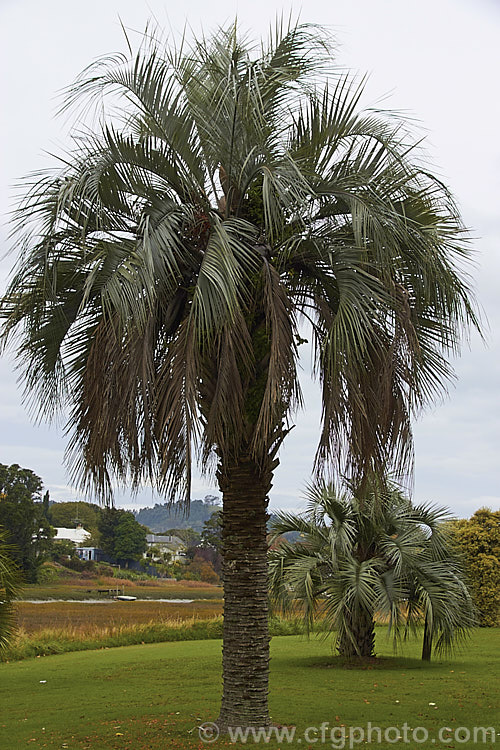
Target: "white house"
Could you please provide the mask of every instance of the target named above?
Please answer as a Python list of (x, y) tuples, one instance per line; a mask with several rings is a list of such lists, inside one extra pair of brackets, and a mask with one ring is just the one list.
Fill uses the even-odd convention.
[(91, 533), (87, 531), (81, 526), (77, 526), (77, 528), (71, 528), (57, 527), (55, 528), (56, 534), (52, 541), (60, 541), (64, 540), (73, 542), (77, 547), (84, 547), (86, 542), (90, 539)]
[[(146, 539), (148, 551), (154, 548), (161, 553), (168, 553), (172, 562), (186, 562), (186, 546), (184, 542), (176, 536), (168, 535), (147, 534)], [(153, 549), (153, 553), (151, 556), (151, 561), (160, 560), (159, 556), (155, 556)], [(144, 556), (146, 557), (146, 552)]]

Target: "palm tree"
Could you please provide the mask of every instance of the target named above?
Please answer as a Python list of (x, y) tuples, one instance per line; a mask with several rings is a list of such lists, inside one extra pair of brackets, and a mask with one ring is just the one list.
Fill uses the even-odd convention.
[(306, 624), (311, 627), (315, 613), (324, 616), (332, 629), (337, 631), (338, 654), (345, 657), (369, 657), (374, 655), (376, 615), (386, 618), (396, 643), (400, 635), (413, 631), (425, 618), (423, 659), (430, 659), (433, 635), (437, 635), (435, 648), (440, 651), (452, 648), (475, 623), (474, 607), (464, 579), (464, 572), (446, 530), (447, 510), (429, 505), (414, 506), (394, 485), (372, 484), (366, 495), (336, 493), (333, 486), (320, 483), (310, 488), (308, 511), (302, 516), (285, 513), (278, 514), (271, 525), (274, 538), (294, 531), (300, 534), (298, 543), (284, 542), (270, 553), (270, 589), (274, 601), (285, 609), (298, 601), (303, 605)]
[(68, 460), (84, 487), (94, 487), (108, 500), (117, 479), (138, 487), (146, 477), (169, 499), (189, 501), (191, 461), (198, 459), (203, 470), (215, 472), (223, 495), (223, 538), (225, 607), (223, 660), (224, 686), (220, 725), (268, 725), (267, 702), (269, 653), (266, 544), (267, 503), (280, 448), (301, 397), (297, 371), (304, 324), (311, 327), (316, 371), (322, 384), (323, 422), (316, 464), (319, 472), (334, 456), (347, 474), (358, 478), (391, 462), (402, 471), (411, 465), (410, 414), (440, 390), (450, 373), (447, 355), (458, 350), (463, 327), (477, 324), (462, 266), (469, 256), (462, 226), (450, 193), (423, 168), (401, 122), (388, 115), (358, 111), (363, 86), (333, 67), (331, 43), (316, 29), (305, 25), (285, 27), (278, 23), (268, 42), (257, 48), (237, 33), (236, 25), (172, 50), (148, 30), (137, 52), (105, 59), (91, 66), (68, 92), (68, 105), (103, 106), (99, 127), (75, 133), (74, 148), (55, 173), (34, 176), (18, 212), (20, 262), (2, 304), (5, 341), (13, 336), (28, 396), (39, 415), (52, 417), (61, 406), (67, 410)]
[(21, 587), (21, 578), (20, 573), (15, 563), (10, 554), (11, 548), (7, 543), (5, 533), (0, 530), (0, 651), (7, 647), (11, 639), (15, 629), (15, 621), (12, 603), (15, 598), (19, 595)]

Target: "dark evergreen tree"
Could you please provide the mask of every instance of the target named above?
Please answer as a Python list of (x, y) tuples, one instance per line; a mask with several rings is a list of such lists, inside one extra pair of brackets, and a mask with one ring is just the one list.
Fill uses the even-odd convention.
[(36, 582), (39, 569), (49, 548), (53, 530), (46, 518), (43, 504), (39, 501), (43, 482), (32, 470), (22, 468), (16, 464), (9, 466), (0, 464), (0, 528), (4, 528), (5, 540), (11, 547), (11, 556), (22, 572), (27, 582)]
[(132, 513), (112, 507), (108, 507), (101, 510), (98, 526), (102, 549), (113, 558), (119, 561), (138, 560), (147, 547), (146, 540), (147, 529), (136, 521)]
[(204, 523), (201, 535), (201, 547), (210, 547), (220, 552), (222, 544), (222, 510), (218, 510), (213, 512), (209, 519)]
[(132, 513), (123, 512), (120, 516), (117, 524), (115, 528), (114, 547), (113, 546), (114, 557), (119, 561), (139, 560), (147, 548), (146, 539), (146, 529), (137, 522)]

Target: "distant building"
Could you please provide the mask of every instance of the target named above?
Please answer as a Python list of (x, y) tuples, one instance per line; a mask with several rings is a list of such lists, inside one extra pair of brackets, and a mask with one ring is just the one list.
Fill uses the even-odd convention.
[(76, 552), (79, 558), (86, 561), (107, 562), (114, 562), (110, 556), (103, 550), (99, 548), (93, 547), (82, 547), (76, 547)]
[(91, 537), (91, 533), (86, 530), (80, 525), (75, 528), (55, 527), (56, 534), (53, 538), (53, 541), (60, 541), (64, 540), (73, 542), (77, 547), (83, 547), (85, 543)]
[(165, 535), (147, 534), (146, 539), (148, 550), (151, 554), (144, 553), (144, 557), (148, 556), (153, 562), (161, 560), (159, 554), (155, 554), (155, 549), (160, 553), (169, 553), (171, 562), (186, 562), (186, 544), (178, 537), (170, 535)]

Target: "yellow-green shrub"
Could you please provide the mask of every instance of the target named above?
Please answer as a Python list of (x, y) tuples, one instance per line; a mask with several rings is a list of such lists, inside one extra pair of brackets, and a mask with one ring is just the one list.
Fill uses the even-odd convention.
[(453, 524), (453, 529), (457, 543), (466, 561), (467, 571), (470, 581), (470, 586), (480, 617), (480, 625), (488, 627), (500, 625), (500, 511), (493, 512), (489, 509), (481, 508), (469, 519), (461, 519)]

